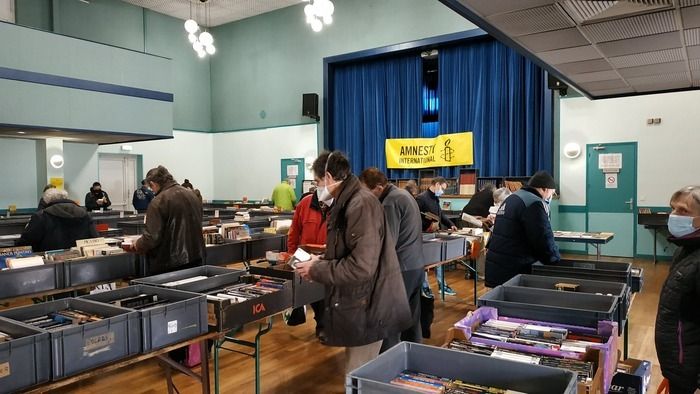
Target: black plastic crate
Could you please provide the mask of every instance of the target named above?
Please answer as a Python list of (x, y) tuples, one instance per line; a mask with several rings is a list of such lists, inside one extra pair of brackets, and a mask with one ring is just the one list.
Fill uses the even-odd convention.
[(52, 379), (58, 379), (66, 377), (134, 355), (138, 354), (140, 350), (140, 344), (141, 328), (138, 313), (134, 311), (83, 299), (68, 298), (54, 301), (0, 311), (0, 315), (13, 320), (21, 321), (42, 316), (54, 312), (70, 308), (76, 309), (89, 313), (98, 314), (105, 317), (102, 321), (88, 323), (78, 326), (50, 332), (52, 364)]
[(64, 264), (61, 262), (48, 262), (43, 265), (38, 266), (14, 269), (9, 269), (0, 271), (0, 283), (3, 283), (0, 287), (0, 299), (11, 298), (26, 295), (50, 291), (66, 287), (64, 284)]
[(610, 281), (614, 282), (625, 283), (631, 286), (631, 264), (629, 263), (592, 260), (581, 260), (565, 259), (555, 264), (544, 265), (537, 263), (532, 265), (532, 274), (539, 275), (576, 278), (592, 280)]
[(631, 271), (631, 288), (632, 292), (640, 292), (643, 286), (643, 268), (634, 267)]
[(145, 229), (145, 224), (142, 219), (141, 221), (125, 221), (117, 222), (116, 226), (123, 231), (125, 235), (139, 235), (143, 233)]
[(120, 253), (120, 254), (90, 257), (85, 259), (68, 260), (63, 263), (64, 269), (65, 287), (71, 287), (97, 283), (101, 283), (131, 278), (138, 275), (136, 257), (133, 253)]
[(520, 318), (587, 327), (597, 327), (599, 321), (618, 321), (619, 317), (618, 306), (619, 302), (617, 297), (613, 296), (552, 291), (533, 288), (513, 287), (507, 287), (500, 285), (479, 298), (477, 302), (478, 307), (489, 306), (498, 309), (499, 315)]
[[(132, 284), (142, 284), (163, 287), (200, 293), (235, 280), (245, 271), (213, 266), (202, 266), (193, 268), (176, 271), (137, 279), (131, 281)], [(182, 280), (188, 278), (196, 277), (197, 276), (205, 276), (208, 278), (197, 281), (175, 286), (165, 286), (166, 283)]]
[(225, 240), (224, 244), (212, 245), (208, 245), (206, 248), (206, 265), (225, 265), (244, 261), (246, 258), (245, 256), (246, 242), (238, 240)]
[(535, 288), (556, 291), (555, 286), (558, 283), (562, 283), (575, 284), (579, 286), (576, 292), (569, 292), (572, 294), (587, 294), (610, 295), (614, 296), (618, 298), (618, 311), (619, 315), (616, 321), (618, 321), (620, 333), (622, 333), (629, 311), (629, 302), (631, 295), (630, 287), (623, 283), (600, 281), (596, 281), (574, 278), (567, 278), (544, 276), (519, 274), (502, 285), (506, 287), (514, 287)]
[(254, 274), (263, 275), (290, 280), (292, 283), (293, 292), (292, 303), (295, 308), (310, 304), (317, 301), (323, 300), (325, 296), (325, 286), (319, 283), (302, 279), (294, 270), (285, 270), (278, 266), (263, 267), (261, 266), (250, 266), (249, 273)]
[(0, 317), (0, 331), (9, 335), (13, 338), (11, 341), (0, 343), (0, 393), (7, 393), (16, 392), (34, 385), (46, 382), (50, 379), (51, 363), (51, 351), (49, 334), (39, 329)]
[(346, 377), (346, 394), (412, 393), (416, 391), (390, 384), (391, 380), (405, 370), (424, 373), (444, 378), (461, 380), (470, 383), (534, 394), (575, 394), (577, 389), (575, 373), (563, 369), (540, 366), (430, 346), (406, 342), (402, 342), (361, 367), (350, 372)]
[(286, 244), (287, 236), (282, 234), (259, 233), (251, 235), (251, 239), (246, 242), (246, 259), (249, 261), (266, 257), (266, 252), (271, 251), (286, 251), (287, 246)]
[(189, 339), (204, 334), (208, 333), (206, 296), (201, 294), (144, 285), (135, 285), (101, 293), (84, 296), (83, 298), (103, 303), (112, 304), (116, 301), (129, 297), (133, 297), (143, 294), (152, 294), (169, 301), (169, 303), (138, 310), (141, 320), (141, 349), (144, 353)]
[[(223, 300), (218, 300), (211, 297), (207, 297), (208, 309), (208, 322), (211, 330), (218, 332), (227, 332), (243, 325), (278, 313), (288, 308), (292, 307), (293, 289), (291, 281), (287, 280), (284, 284), (282, 289), (272, 293), (264, 295), (242, 302), (236, 302), (227, 299)], [(247, 280), (252, 277), (239, 270), (237, 278), (226, 277), (230, 281), (211, 288), (205, 292), (209, 295), (215, 296), (224, 289)]]

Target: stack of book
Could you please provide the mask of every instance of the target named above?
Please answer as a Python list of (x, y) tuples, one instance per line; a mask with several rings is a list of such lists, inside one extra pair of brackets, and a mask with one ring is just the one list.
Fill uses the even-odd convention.
[(221, 233), (224, 239), (243, 240), (249, 239), (251, 238), (249, 229), (247, 225), (242, 225), (239, 223), (226, 223), (221, 225)]
[(92, 322), (101, 321), (104, 317), (75, 309), (65, 309), (65, 310), (54, 312), (48, 314), (25, 320), (23, 322), (35, 327), (50, 331), (55, 331)]
[(71, 260), (83, 258), (83, 257), (80, 251), (75, 249), (69, 249), (67, 250), (59, 250), (47, 251), (44, 253), (44, 257), (47, 261), (54, 262), (66, 261)]
[(482, 393), (487, 394), (519, 394), (519, 392), (495, 387), (490, 387), (462, 381), (449, 379), (423, 373), (407, 370), (405, 370), (390, 382), (392, 385), (404, 387), (413, 391), (429, 394), (478, 394)]
[(169, 282), (163, 283), (162, 286), (167, 287), (174, 287), (206, 279), (208, 279), (208, 276), (200, 275), (202, 276), (198, 276), (186, 278)]
[(494, 346), (475, 344), (463, 340), (455, 339), (448, 344), (449, 349), (478, 354), (525, 363), (566, 369), (576, 373), (578, 377), (579, 382), (587, 383), (593, 381), (595, 370), (595, 366), (592, 362), (561, 358), (535, 355), (517, 351), (500, 349)]
[(0, 331), (0, 343), (7, 342), (13, 340), (13, 339), (11, 335)]
[(168, 299), (162, 298), (155, 294), (141, 294), (134, 296), (112, 301), (112, 304), (122, 307), (134, 309), (144, 309), (152, 307), (158, 305), (165, 304), (170, 302)]
[(206, 297), (211, 300), (231, 300), (236, 303), (243, 302), (265, 295), (273, 293), (284, 288), (285, 280), (266, 276), (256, 275), (246, 275), (241, 277), (241, 283), (225, 288)]
[(108, 255), (119, 254), (124, 253), (123, 249), (119, 247), (110, 245), (107, 242), (105, 238), (94, 238), (90, 239), (76, 240), (76, 247), (80, 252), (82, 256), (86, 257), (90, 257)]
[(16, 247), (0, 248), (0, 269), (7, 269), (14, 268), (7, 264), (7, 260), (12, 260), (18, 258), (28, 257), (33, 255), (31, 246), (19, 246), (21, 247)]

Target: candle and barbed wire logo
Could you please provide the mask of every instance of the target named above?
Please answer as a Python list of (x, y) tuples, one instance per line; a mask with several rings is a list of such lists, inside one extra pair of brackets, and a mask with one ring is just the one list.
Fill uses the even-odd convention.
[(441, 154), (442, 153), (440, 157), (447, 162), (451, 162), (452, 161), (455, 150), (449, 146), (451, 142), (451, 139), (446, 139), (443, 150), (442, 148), (441, 150)]

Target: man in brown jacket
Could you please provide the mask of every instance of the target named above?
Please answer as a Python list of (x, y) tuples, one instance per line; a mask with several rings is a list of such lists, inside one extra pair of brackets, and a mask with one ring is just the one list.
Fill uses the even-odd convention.
[(147, 172), (146, 182), (155, 193), (155, 197), (149, 205), (146, 214), (146, 227), (143, 234), (134, 244), (135, 252), (142, 254), (147, 254), (149, 258), (147, 275), (151, 275), (203, 265), (205, 258), (205, 246), (202, 234), (202, 205), (198, 198), (192, 191), (177, 184), (167, 169), (161, 165)]
[(398, 260), (391, 235), (386, 231), (383, 209), (378, 199), (362, 186), (357, 178), (351, 173), (349, 160), (341, 153), (336, 151), (332, 153), (324, 152), (315, 161), (312, 168), (314, 174), (325, 181), (325, 185), (319, 193), (319, 199), (330, 206), (326, 254), (322, 257), (314, 256), (311, 261), (297, 264), (297, 269), (301, 276), (326, 285), (324, 325), (325, 337), (321, 340), (325, 345), (346, 347), (346, 374), (378, 356), (383, 339), (397, 334), (411, 325), (411, 316)]

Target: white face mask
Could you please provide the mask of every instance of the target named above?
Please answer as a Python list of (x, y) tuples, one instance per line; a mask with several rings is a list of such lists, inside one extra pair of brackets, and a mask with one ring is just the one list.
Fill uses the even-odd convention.
[(322, 202), (328, 206), (332, 205), (333, 201), (333, 197), (328, 190), (327, 187), (323, 186), (324, 187), (318, 187), (316, 191), (317, 196), (318, 200)]

